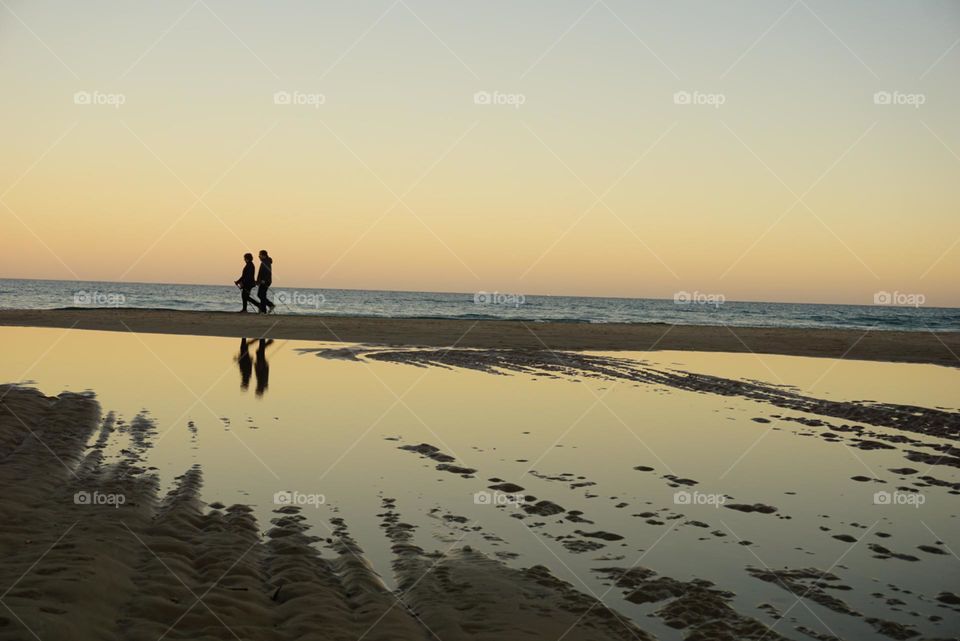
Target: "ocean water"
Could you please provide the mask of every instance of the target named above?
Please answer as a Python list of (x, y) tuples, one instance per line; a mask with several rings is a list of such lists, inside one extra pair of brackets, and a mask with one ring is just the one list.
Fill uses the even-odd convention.
[[(888, 304), (860, 305), (804, 304), (724, 301), (692, 291), (677, 300), (522, 295), (498, 292), (448, 293), (291, 288), (275, 287), (269, 291), (281, 314), (415, 318), (475, 319), (607, 323), (664, 323), (673, 324), (902, 330), (909, 331), (960, 331), (960, 309)], [(228, 286), (0, 279), (0, 309), (48, 309), (74, 307), (119, 307), (214, 311), (237, 311), (240, 306), (239, 290)], [(892, 292), (888, 298), (900, 303), (897, 294)]]

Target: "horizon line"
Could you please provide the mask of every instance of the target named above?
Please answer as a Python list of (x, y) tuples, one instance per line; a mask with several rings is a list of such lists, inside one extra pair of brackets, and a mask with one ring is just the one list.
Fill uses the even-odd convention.
[[(527, 297), (601, 299), (636, 301), (642, 300), (657, 301), (668, 301), (672, 299), (643, 296), (572, 295), (566, 294), (549, 294), (510, 292), (500, 292), (499, 290), (453, 291), (391, 289), (377, 289), (305, 286), (294, 285), (287, 287), (270, 287), (275, 291), (286, 289), (304, 289), (332, 291), (379, 292), (421, 294), (472, 295), (479, 293), (494, 293), (517, 294)], [(911, 305), (880, 305), (868, 303), (836, 303), (801, 301), (743, 300), (725, 299), (724, 304), (733, 303), (822, 306), (861, 307), (883, 307), (900, 308), (960, 310), (960, 306), (926, 305), (915, 307)], [(0, 277), (0, 281), (17, 281), (83, 283), (97, 283), (129, 285), (197, 286), (202, 287), (230, 287), (226, 284), (196, 283), (182, 283), (151, 281), (127, 281), (33, 278), (16, 278)], [(678, 290), (678, 292), (691, 293), (686, 290)], [(693, 293), (699, 293), (698, 289)]]

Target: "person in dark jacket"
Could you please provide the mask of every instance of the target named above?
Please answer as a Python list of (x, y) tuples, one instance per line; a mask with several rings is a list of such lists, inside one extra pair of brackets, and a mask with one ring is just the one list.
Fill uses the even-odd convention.
[(272, 312), (275, 307), (274, 303), (267, 298), (267, 292), (272, 283), (272, 259), (266, 250), (260, 250), (259, 254), (260, 264), (257, 278), (259, 305), (261, 313), (265, 313)]
[(255, 269), (253, 263), (253, 257), (251, 253), (245, 253), (244, 258), (245, 264), (241, 275), (239, 279), (235, 281), (235, 285), (240, 288), (242, 296), (242, 304), (243, 302), (242, 312), (247, 312), (248, 302), (260, 309), (260, 302), (250, 297), (250, 293), (256, 282), (255, 275)]

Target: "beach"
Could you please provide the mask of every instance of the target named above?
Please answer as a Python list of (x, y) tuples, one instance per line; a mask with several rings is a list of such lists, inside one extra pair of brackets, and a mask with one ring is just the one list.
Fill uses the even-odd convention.
[[(0, 639), (25, 639), (17, 621), (40, 639), (337, 639), (341, 640), (496, 639), (649, 639), (640, 629), (544, 570), (515, 571), (465, 548), (436, 558), (407, 543), (409, 535), (396, 519), (391, 501), (384, 501), (385, 520), (400, 559), (397, 569), (407, 600), (396, 598), (363, 558), (363, 552), (340, 521), (325, 537), (310, 536), (297, 505), (280, 506), (265, 537), (247, 505), (209, 506), (201, 501), (202, 473), (199, 467), (188, 468), (162, 500), (156, 482), (142, 470), (153, 427), (148, 421), (136, 421), (130, 427), (135, 445), (119, 461), (106, 465), (102, 451), (117, 426), (112, 417), (102, 423), (98, 405), (89, 395), (65, 394), (54, 397), (0, 386), (0, 478), (5, 489), (0, 505), (0, 547), (5, 605), (17, 620), (0, 615)], [(322, 556), (313, 545), (325, 541), (334, 553)], [(97, 439), (88, 452), (83, 445), (92, 435)]]
[[(148, 333), (129, 316), (113, 330), (0, 327), (7, 353), (0, 376), (18, 384), (0, 386), (0, 546), (5, 612), (0, 612), (0, 639), (186, 639), (270, 639), (615, 640), (946, 639), (960, 618), (952, 553), (958, 549), (954, 501), (960, 492), (956, 368), (929, 364), (695, 351), (506, 349), (485, 346), (489, 331), (468, 347), (432, 346), (410, 326), (383, 335), (388, 322), (357, 323), (370, 341), (268, 340)], [(283, 320), (222, 314), (174, 314), (180, 331), (238, 332), (237, 322)], [(318, 331), (315, 325), (297, 325), (287, 331)]]
[(506, 321), (241, 314), (237, 313), (111, 308), (101, 309), (0, 310), (0, 326), (45, 327), (185, 335), (312, 340), (402, 346), (568, 350), (622, 350), (635, 351), (670, 350), (768, 354), (935, 364), (954, 367), (960, 366), (960, 332), (946, 332), (738, 327), (655, 324), (530, 322)]
[(96, 2), (0, 2), (3, 156), (0, 169), (0, 536), (0, 641), (960, 641), (960, 219), (958, 207), (960, 3), (954, 2), (461, 2)]

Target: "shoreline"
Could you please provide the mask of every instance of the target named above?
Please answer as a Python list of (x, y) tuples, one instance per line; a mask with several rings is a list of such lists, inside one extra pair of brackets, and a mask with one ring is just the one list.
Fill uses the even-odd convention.
[(502, 320), (470, 320), (240, 314), (235, 312), (211, 312), (151, 309), (73, 308), (49, 310), (0, 310), (0, 326), (41, 327), (143, 333), (326, 341), (412, 347), (440, 347), (521, 349), (526, 350), (671, 351), (730, 352), (915, 363), (960, 367), (960, 332), (919, 332), (878, 330), (779, 328), (651, 324), (546, 322), (542, 323)]

